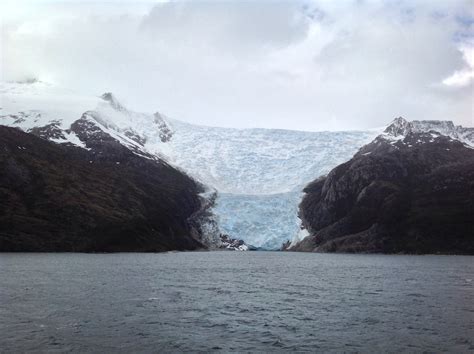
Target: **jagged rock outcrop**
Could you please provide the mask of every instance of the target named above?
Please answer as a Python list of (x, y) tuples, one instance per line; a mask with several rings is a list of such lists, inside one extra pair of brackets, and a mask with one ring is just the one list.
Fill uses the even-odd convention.
[(141, 156), (126, 148), (115, 139), (86, 120), (79, 120), (70, 128), (87, 144), (87, 149), (63, 144), (55, 144), (17, 129), (0, 126), (0, 251), (69, 251), (92, 252), (192, 250), (206, 248), (201, 239), (200, 230), (195, 229), (195, 220), (190, 220), (194, 214), (202, 209), (201, 194), (204, 188), (188, 176), (162, 161)]
[(106, 101), (109, 102), (112, 108), (120, 112), (126, 112), (127, 110), (116, 98), (111, 92), (108, 92), (101, 95), (101, 98)]
[(52, 122), (46, 125), (39, 127), (34, 127), (28, 130), (28, 132), (41, 138), (48, 140), (66, 140), (65, 135), (63, 130), (59, 127), (60, 123), (59, 121), (52, 121)]
[(247, 245), (243, 240), (233, 238), (228, 235), (224, 234), (220, 234), (220, 240), (221, 242), (218, 247), (220, 249), (235, 251), (252, 251), (257, 250), (257, 248), (251, 245)]
[(170, 141), (173, 135), (173, 132), (160, 113), (157, 112), (153, 114), (153, 121), (155, 125), (156, 125), (159, 132), (159, 137), (162, 142), (166, 142)]
[(399, 117), (378, 137), (371, 143), (363, 147), (351, 160), (336, 167), (326, 176), (315, 180), (304, 189), (305, 195), (300, 205), (300, 217), (304, 227), (310, 235), (289, 249), (297, 251), (411, 253), (441, 253), (474, 254), (474, 149), (469, 145), (471, 128), (456, 127), (450, 122), (416, 121), (410, 123)]

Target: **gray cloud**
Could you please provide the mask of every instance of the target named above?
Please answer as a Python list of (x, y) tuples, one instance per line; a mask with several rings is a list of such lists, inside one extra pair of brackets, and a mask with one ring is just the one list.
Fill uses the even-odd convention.
[(310, 16), (305, 12), (306, 8), (303, 2), (295, 0), (290, 2), (193, 2), (167, 3), (156, 5), (143, 20), (142, 28), (152, 34), (155, 40), (169, 43), (173, 45), (179, 44), (194, 45), (202, 44), (211, 48), (216, 47), (220, 49), (239, 54), (243, 50), (258, 51), (267, 50), (277, 47), (283, 47), (305, 38), (310, 24)]
[(395, 116), (403, 115), (410, 119), (451, 119), (460, 124), (473, 126), (473, 81), (470, 77), (474, 64), (468, 60), (473, 47), (472, 7), (468, 1), (330, 1), (194, 2), (156, 4), (110, 3), (52, 3), (14, 5), (16, 9), (0, 7), (5, 16), (2, 27), (2, 76), (6, 81), (32, 75), (86, 93), (98, 94), (104, 91), (114, 91), (125, 103), (138, 110), (152, 111), (157, 110), (176, 118), (202, 124), (235, 127), (266, 127), (308, 130), (361, 129), (384, 125)]

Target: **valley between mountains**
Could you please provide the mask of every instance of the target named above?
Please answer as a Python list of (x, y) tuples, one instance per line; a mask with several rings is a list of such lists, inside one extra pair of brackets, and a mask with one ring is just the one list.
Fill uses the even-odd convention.
[(399, 117), (385, 128), (366, 131), (331, 132), (310, 132), (264, 129), (236, 129), (198, 126), (169, 118), (158, 112), (142, 113), (129, 110), (110, 92), (97, 97), (79, 95), (42, 82), (1, 83), (2, 104), (0, 115), (0, 251), (82, 251), (89, 252), (189, 250), (200, 249), (279, 249), (284, 242), (286, 250), (329, 252), (439, 253), (474, 253), (474, 129), (455, 126), (449, 121), (408, 121)]

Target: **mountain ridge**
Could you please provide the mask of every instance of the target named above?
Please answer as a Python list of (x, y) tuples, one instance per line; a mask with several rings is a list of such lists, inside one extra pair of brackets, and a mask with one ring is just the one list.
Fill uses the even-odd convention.
[(384, 132), (359, 150), (351, 160), (336, 167), (326, 176), (320, 177), (306, 186), (299, 210), (305, 235), (291, 244), (284, 245), (287, 249), (297, 251), (338, 252), (425, 253), (449, 253), (474, 254), (474, 151), (470, 128), (456, 127), (450, 122), (416, 121), (410, 122), (398, 117)]

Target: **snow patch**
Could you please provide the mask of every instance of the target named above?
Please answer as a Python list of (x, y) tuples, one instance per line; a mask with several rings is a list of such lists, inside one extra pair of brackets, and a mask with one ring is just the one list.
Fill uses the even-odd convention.
[(301, 227), (297, 234), (294, 236), (290, 244), (290, 248), (294, 246), (310, 235), (310, 234), (306, 228)]

